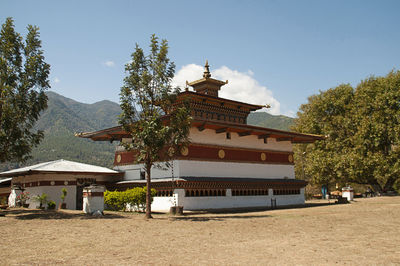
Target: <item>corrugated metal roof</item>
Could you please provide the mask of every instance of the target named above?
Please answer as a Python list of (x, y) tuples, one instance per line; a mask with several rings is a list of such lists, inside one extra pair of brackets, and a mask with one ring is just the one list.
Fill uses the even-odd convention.
[(0, 179), (0, 184), (5, 183), (6, 183), (12, 180), (12, 178), (3, 178), (5, 179)]
[(21, 168), (15, 169), (8, 171), (0, 173), (0, 177), (3, 176), (14, 176), (25, 173), (30, 172), (75, 172), (80, 173), (84, 172), (87, 173), (110, 174), (118, 174), (119, 172), (103, 167), (76, 162), (60, 159), (61, 160), (52, 161), (38, 164)]

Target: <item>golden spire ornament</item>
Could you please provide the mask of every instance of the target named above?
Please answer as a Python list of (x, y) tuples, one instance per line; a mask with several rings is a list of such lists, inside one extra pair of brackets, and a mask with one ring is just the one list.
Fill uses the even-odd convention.
[(203, 76), (203, 77), (207, 79), (211, 77), (211, 74), (209, 70), (208, 60), (206, 60), (205, 69)]

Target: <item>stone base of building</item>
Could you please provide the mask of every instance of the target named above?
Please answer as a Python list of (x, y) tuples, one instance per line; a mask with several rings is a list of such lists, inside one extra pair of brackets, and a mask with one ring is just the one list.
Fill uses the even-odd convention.
[[(248, 178), (214, 178), (183, 177), (176, 179), (164, 179), (152, 180), (152, 188), (157, 189), (157, 195), (154, 199), (152, 205), (152, 211), (161, 212), (169, 212), (172, 206), (183, 206), (184, 210), (196, 211), (199, 210), (212, 210), (253, 208), (268, 209), (276, 207), (296, 205), (304, 205), (305, 201), (304, 193), (305, 181), (292, 179), (270, 179)], [(116, 183), (113, 187), (108, 189), (122, 191), (131, 188), (145, 185), (145, 180), (135, 180), (133, 181), (124, 181)]]

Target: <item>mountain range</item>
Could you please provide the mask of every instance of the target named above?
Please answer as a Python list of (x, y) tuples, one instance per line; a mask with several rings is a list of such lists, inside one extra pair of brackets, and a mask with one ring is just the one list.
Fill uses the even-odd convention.
[[(32, 152), (32, 158), (24, 163), (6, 163), (0, 164), (0, 172), (28, 165), (54, 160), (63, 159), (75, 161), (107, 167), (112, 167), (116, 143), (102, 142), (97, 142), (86, 139), (75, 137), (74, 133), (79, 132), (97, 131), (98, 130), (111, 127), (118, 125), (118, 116), (121, 112), (119, 104), (106, 100), (90, 104), (81, 103), (63, 96), (51, 91), (47, 92), (48, 100), (48, 107), (41, 115), (35, 126), (35, 129), (43, 130), (46, 135), (38, 147), (34, 148)], [(281, 115), (277, 116), (269, 114), (265, 112), (254, 112), (249, 115), (248, 120), (248, 124), (265, 127), (288, 130), (294, 119)]]

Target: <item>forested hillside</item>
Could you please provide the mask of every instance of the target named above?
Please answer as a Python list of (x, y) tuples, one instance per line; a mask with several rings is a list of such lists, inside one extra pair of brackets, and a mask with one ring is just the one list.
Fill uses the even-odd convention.
[(73, 133), (85, 131), (93, 131), (117, 125), (117, 117), (120, 113), (120, 109), (119, 105), (110, 101), (103, 101), (92, 104), (84, 104), (62, 96), (53, 92), (47, 92), (48, 99), (48, 107), (42, 114), (36, 125), (36, 129), (44, 130), (45, 136), (40, 145), (33, 150), (32, 154), (33, 158), (24, 164), (12, 163), (0, 164), (0, 171), (47, 161), (62, 159), (70, 160), (103, 166), (111, 167), (113, 162), (115, 145), (108, 142), (96, 142), (89, 140), (75, 137)]
[[(121, 111), (119, 104), (106, 100), (91, 104), (86, 104), (75, 101), (53, 92), (47, 92), (48, 99), (48, 107), (42, 114), (36, 125), (36, 129), (44, 130), (45, 136), (43, 140), (39, 146), (33, 150), (32, 154), (33, 158), (24, 164), (12, 163), (0, 164), (0, 171), (6, 170), (47, 161), (62, 159), (70, 160), (102, 166), (111, 167), (113, 162), (115, 145), (108, 142), (97, 142), (86, 139), (75, 137), (73, 133), (80, 132), (94, 131), (118, 125), (117, 124), (117, 117)], [(249, 115), (248, 124), (272, 128), (287, 130), (292, 123), (293, 119), (285, 116), (276, 116), (263, 112), (257, 112)]]
[(289, 130), (291, 125), (293, 124), (293, 122), (294, 118), (289, 117), (282, 115), (272, 115), (268, 113), (264, 112), (252, 112), (248, 117), (247, 122), (248, 124), (263, 127), (278, 129), (285, 130)]

